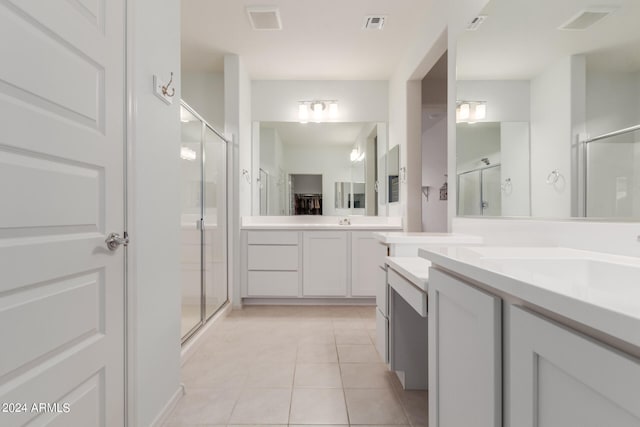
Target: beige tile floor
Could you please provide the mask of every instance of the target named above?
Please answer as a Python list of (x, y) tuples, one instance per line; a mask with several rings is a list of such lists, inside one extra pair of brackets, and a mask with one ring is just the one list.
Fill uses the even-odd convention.
[(337, 426), (357, 425), (362, 426), (427, 426), (427, 393), (423, 391), (404, 391), (396, 378), (381, 361), (375, 349), (375, 307), (251, 306), (242, 310), (234, 311), (211, 330), (203, 344), (182, 368), (182, 380), (186, 387), (186, 392), (164, 427), (243, 426), (253, 425), (290, 426), (314, 425)]

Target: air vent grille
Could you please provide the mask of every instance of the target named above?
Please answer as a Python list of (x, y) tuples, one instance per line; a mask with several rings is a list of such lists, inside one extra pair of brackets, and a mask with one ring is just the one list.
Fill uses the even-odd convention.
[(610, 8), (597, 8), (593, 9), (589, 9), (581, 11), (559, 27), (560, 30), (575, 31), (580, 31), (585, 30), (603, 19), (613, 12), (616, 9)]
[(247, 11), (253, 30), (282, 30), (282, 25), (278, 9), (274, 7), (247, 7)]
[(487, 18), (487, 15), (479, 15), (471, 21), (471, 23), (467, 26), (466, 30), (469, 31), (476, 31), (484, 22)]
[(371, 15), (373, 16), (366, 16), (364, 20), (363, 29), (372, 30), (382, 30), (384, 26), (386, 20), (386, 16), (375, 16)]

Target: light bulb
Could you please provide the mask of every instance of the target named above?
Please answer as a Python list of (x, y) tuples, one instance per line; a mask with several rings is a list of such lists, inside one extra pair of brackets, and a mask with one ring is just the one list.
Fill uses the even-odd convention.
[(336, 118), (338, 115), (338, 104), (336, 101), (332, 101), (329, 105), (329, 116), (332, 118)]
[(464, 103), (460, 105), (460, 119), (463, 120), (467, 120), (469, 119), (470, 111), (470, 106), (468, 103)]
[(475, 107), (475, 119), (478, 120), (482, 120), (486, 118), (486, 104), (482, 103), (481, 104), (477, 104)]
[(304, 103), (300, 103), (299, 106), (299, 110), (298, 114), (300, 122), (301, 123), (307, 123), (309, 115), (308, 109), (306, 104)]
[(322, 116), (322, 112), (324, 108), (324, 104), (320, 102), (314, 102), (312, 105), (313, 116), (315, 121), (318, 122), (321, 120)]

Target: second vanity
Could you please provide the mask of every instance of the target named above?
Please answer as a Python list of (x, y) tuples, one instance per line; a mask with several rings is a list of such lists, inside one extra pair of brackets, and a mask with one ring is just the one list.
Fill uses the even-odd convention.
[(373, 303), (376, 291), (375, 284), (383, 278), (383, 272), (376, 266), (383, 263), (386, 252), (374, 237), (374, 232), (401, 230), (400, 218), (384, 217), (321, 217), (296, 216), (292, 217), (243, 217), (241, 236), (241, 294), (245, 303), (264, 302), (285, 302), (295, 299), (299, 304), (301, 299), (316, 302), (324, 300), (334, 303), (344, 302), (355, 303)]
[(545, 426), (581, 427), (611, 426), (640, 427), (640, 259), (564, 248), (472, 247), (420, 249), (419, 255), (430, 261), (428, 292), (429, 298), (429, 426), (450, 427), (465, 425), (522, 427)]

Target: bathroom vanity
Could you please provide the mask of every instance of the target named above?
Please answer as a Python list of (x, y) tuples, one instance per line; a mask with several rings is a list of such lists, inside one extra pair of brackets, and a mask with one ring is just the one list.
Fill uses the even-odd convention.
[[(427, 233), (386, 231), (374, 233), (374, 237), (378, 240), (383, 248), (386, 256), (393, 257), (392, 263), (395, 273), (407, 280), (409, 284), (417, 286), (425, 293), (428, 274), (424, 259), (417, 260), (419, 248), (453, 245), (480, 245), (483, 241), (482, 237), (461, 234), (445, 233)], [(391, 323), (390, 312), (403, 313), (405, 310), (395, 306), (400, 305), (407, 307), (402, 296), (396, 294), (397, 291), (390, 290), (389, 278), (395, 283), (401, 283), (394, 274), (388, 272), (387, 259), (383, 258), (378, 265), (383, 274), (377, 276), (376, 283), (376, 341), (377, 351), (385, 363), (389, 364), (392, 369), (399, 373), (399, 377), (403, 385), (407, 386), (402, 373), (405, 369), (399, 361), (397, 355), (394, 363), (390, 363), (394, 351), (390, 342), (393, 338), (394, 332)], [(421, 334), (426, 338), (426, 296), (425, 296), (423, 313), (419, 314), (423, 319), (416, 318), (411, 312), (404, 322), (414, 325), (406, 327), (413, 333), (421, 328), (425, 329)], [(408, 384), (410, 388), (419, 389), (426, 388), (426, 384), (422, 384), (418, 378), (410, 378)], [(402, 261), (401, 258), (413, 258), (413, 261), (409, 260)], [(403, 352), (396, 349), (394, 354), (398, 355)]]
[(383, 264), (386, 251), (372, 235), (375, 231), (401, 230), (400, 218), (376, 217), (324, 217), (255, 217), (243, 218), (241, 237), (242, 252), (241, 261), (241, 294), (245, 303), (260, 302), (285, 302), (293, 300), (308, 299), (317, 302), (323, 298), (336, 303), (343, 299), (352, 303), (373, 303), (376, 290), (376, 283), (384, 280), (384, 273), (376, 266)]
[(640, 260), (635, 258), (562, 248), (490, 247), (425, 248), (418, 253), (433, 264), (429, 272), (429, 426), (440, 427), (470, 425), (523, 427), (541, 425), (576, 426), (640, 426)]

